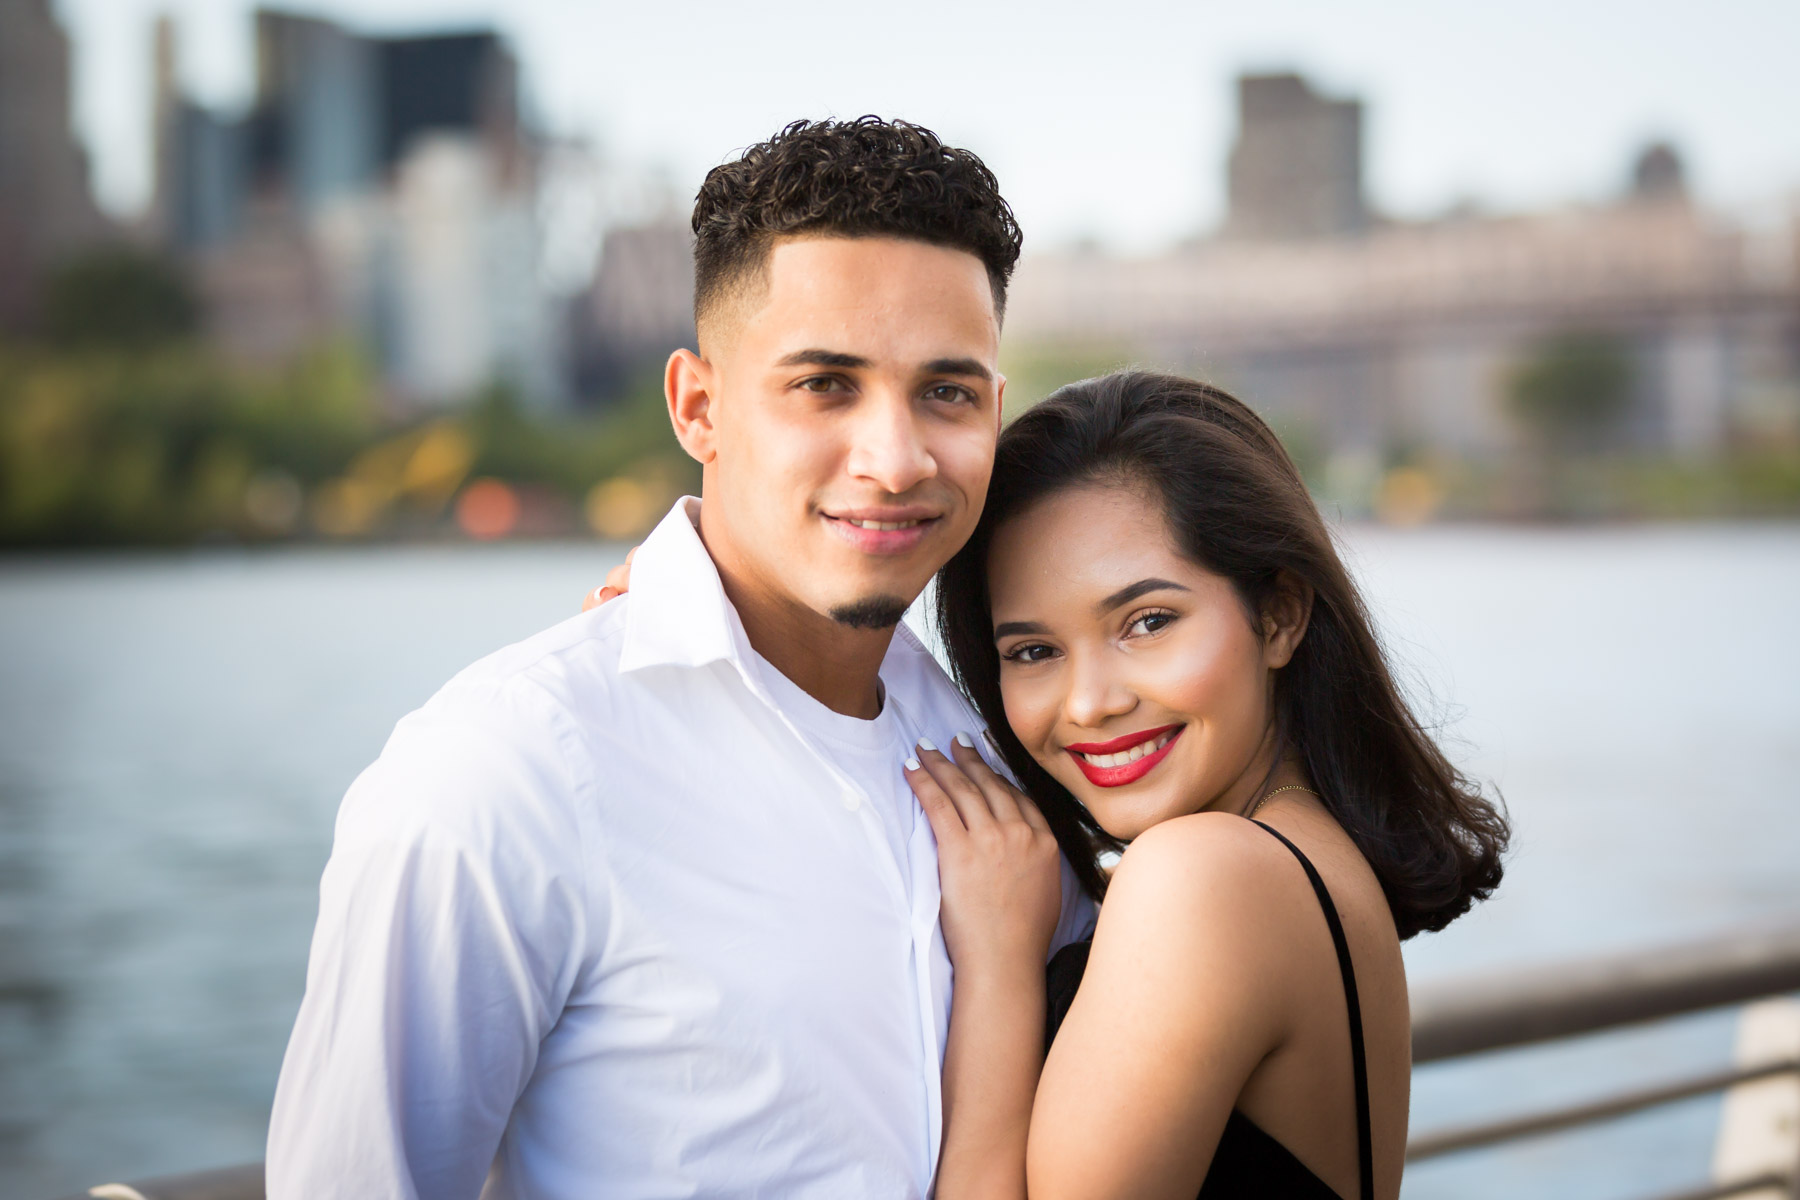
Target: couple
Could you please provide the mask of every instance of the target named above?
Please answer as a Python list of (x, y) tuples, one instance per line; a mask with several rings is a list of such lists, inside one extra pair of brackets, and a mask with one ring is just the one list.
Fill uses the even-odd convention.
[[(678, 440), (703, 466), (702, 499), (681, 501), (635, 554), (626, 595), (475, 664), (404, 721), (346, 797), (336, 827), (302, 1005), (276, 1094), (267, 1167), (270, 1197), (1059, 1197), (1396, 1197), (1408, 1118), (1409, 1030), (1400, 940), (1451, 921), (1498, 883), (1506, 822), (1433, 747), (1401, 699), (1329, 535), (1281, 444), (1245, 406), (1214, 388), (1174, 377), (1125, 373), (1069, 386), (1000, 432), (999, 328), (1020, 234), (986, 167), (917, 126), (865, 120), (795, 124), (708, 175), (694, 210), (698, 352), (671, 356), (665, 389)], [(960, 692), (899, 619), (935, 574), (938, 616)]]

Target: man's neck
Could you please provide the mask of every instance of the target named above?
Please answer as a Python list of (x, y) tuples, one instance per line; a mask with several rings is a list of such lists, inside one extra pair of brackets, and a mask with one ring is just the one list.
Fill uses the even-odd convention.
[(729, 554), (720, 554), (707, 544), (727, 597), (735, 608), (752, 648), (789, 680), (835, 713), (872, 721), (880, 713), (879, 671), (895, 632), (893, 627), (875, 630), (852, 628), (792, 600), (742, 571)]

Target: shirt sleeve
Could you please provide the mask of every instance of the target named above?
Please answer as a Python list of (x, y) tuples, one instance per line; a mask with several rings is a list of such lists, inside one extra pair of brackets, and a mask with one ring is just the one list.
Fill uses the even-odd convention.
[(266, 1173), (270, 1200), (309, 1198), (474, 1198), (480, 1193), (516, 1101), (534, 1071), (540, 1042), (553, 1027), (581, 969), (589, 929), (581, 843), (554, 717), (526, 698), (494, 691), (475, 700), (439, 698), (403, 721), (378, 760), (355, 781), (343, 802), (323, 880), (305, 993), (281, 1072), (271, 1119)]

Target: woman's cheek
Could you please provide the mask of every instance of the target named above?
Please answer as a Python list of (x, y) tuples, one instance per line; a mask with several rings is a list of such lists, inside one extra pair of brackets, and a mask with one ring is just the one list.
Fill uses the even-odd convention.
[(1055, 725), (1058, 702), (1054, 687), (1048, 679), (1023, 679), (1015, 672), (1002, 680), (1003, 709), (1009, 726), (1030, 754), (1048, 769), (1056, 750), (1047, 744)]
[(1253, 669), (1257, 664), (1254, 639), (1247, 630), (1215, 627), (1196, 629), (1185, 638), (1173, 639), (1167, 655), (1159, 656), (1157, 686), (1167, 694), (1169, 706), (1198, 713), (1238, 708), (1243, 699), (1254, 694), (1257, 681)]

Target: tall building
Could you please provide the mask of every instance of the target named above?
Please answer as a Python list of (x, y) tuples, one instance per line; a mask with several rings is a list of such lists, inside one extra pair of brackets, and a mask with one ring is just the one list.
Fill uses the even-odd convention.
[(695, 345), (693, 235), (688, 221), (674, 217), (606, 232), (592, 284), (575, 302), (571, 334), (576, 386), (582, 395), (592, 398), (616, 396), (666, 360), (673, 348)]
[(18, 327), (31, 319), (38, 282), (57, 260), (106, 235), (108, 227), (92, 200), (86, 154), (73, 134), (70, 113), (69, 43), (53, 16), (49, 0), (0, 0), (0, 328)]
[(435, 403), (462, 399), (493, 382), (508, 382), (532, 398), (558, 394), (552, 309), (539, 284), (536, 212), (536, 139), (521, 117), (517, 61), (497, 34), (484, 30), (373, 38), (321, 19), (267, 10), (256, 13), (256, 88), (252, 107), (242, 115), (217, 114), (182, 99), (174, 82), (173, 49), (158, 45), (159, 209), (167, 239), (195, 260), (220, 342), (248, 358), (280, 358), (335, 329), (360, 338), (378, 360), (395, 394), (405, 402)]
[(1652, 202), (1684, 201), (1687, 196), (1685, 167), (1677, 151), (1667, 142), (1657, 141), (1645, 147), (1634, 162), (1631, 175), (1630, 194), (1634, 200)]
[(1342, 236), (1360, 232), (1368, 222), (1362, 175), (1362, 106), (1357, 99), (1329, 99), (1316, 93), (1305, 79), (1295, 74), (1245, 75), (1238, 80), (1239, 131), (1228, 164), (1228, 234), (1239, 238), (1278, 240)]

